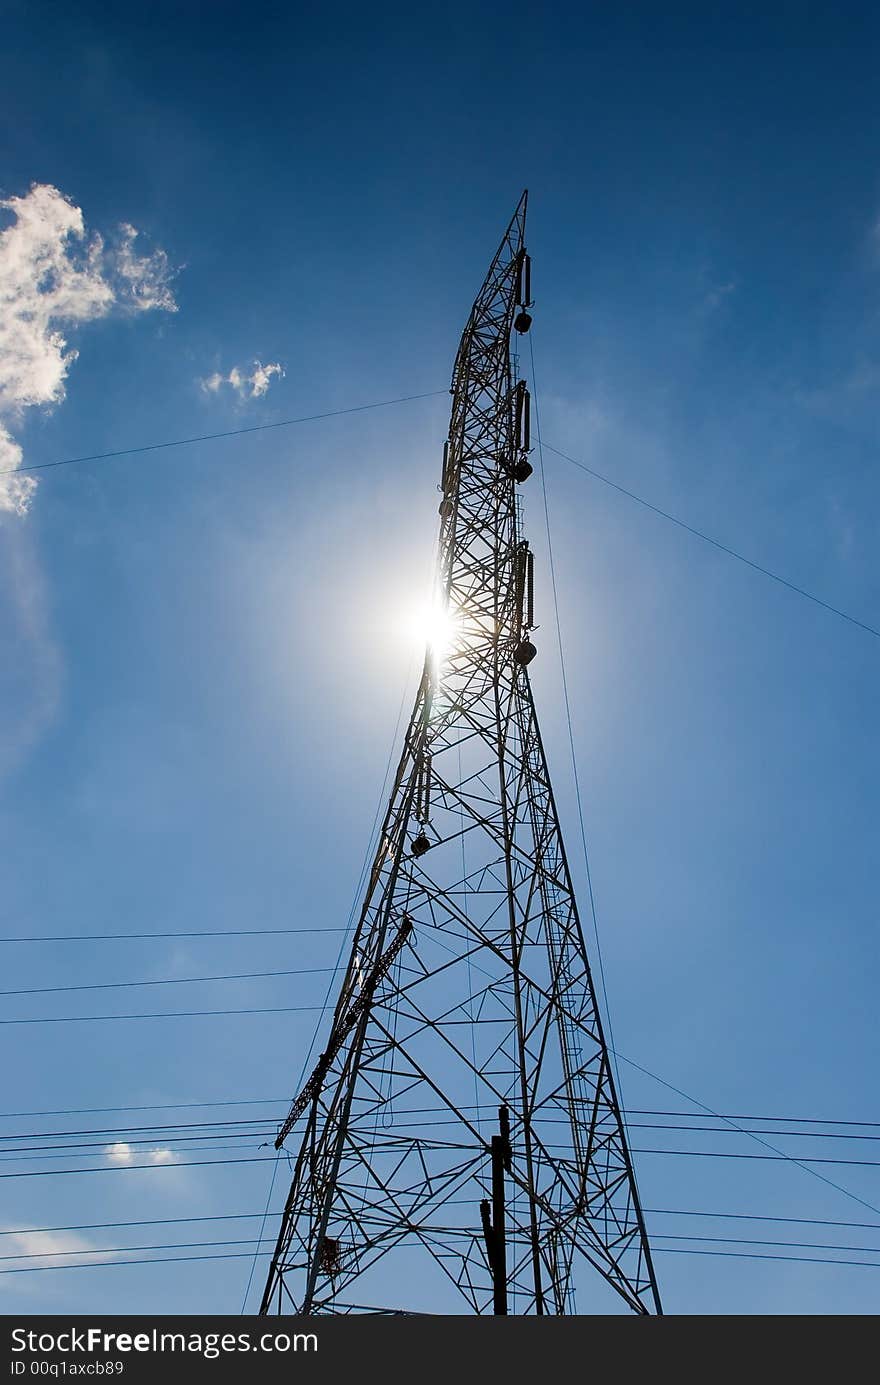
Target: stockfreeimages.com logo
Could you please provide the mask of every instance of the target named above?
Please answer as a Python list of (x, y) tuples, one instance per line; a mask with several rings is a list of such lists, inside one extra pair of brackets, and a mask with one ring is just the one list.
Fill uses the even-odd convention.
[[(29, 1353), (36, 1356), (59, 1354), (66, 1356), (84, 1353), (111, 1356), (135, 1353), (148, 1354), (175, 1353), (200, 1355), (209, 1360), (224, 1354), (247, 1352), (283, 1353), (302, 1351), (318, 1351), (318, 1339), (315, 1333), (264, 1333), (252, 1338), (251, 1333), (194, 1333), (164, 1332), (154, 1328), (143, 1332), (110, 1332), (95, 1327), (84, 1329), (68, 1329), (55, 1334), (16, 1328), (11, 1331), (13, 1353)], [(23, 1374), (27, 1368), (25, 1361), (12, 1361), (12, 1374)]]

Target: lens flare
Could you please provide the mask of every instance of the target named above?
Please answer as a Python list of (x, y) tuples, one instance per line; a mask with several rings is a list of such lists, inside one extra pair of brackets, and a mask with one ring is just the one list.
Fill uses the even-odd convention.
[(442, 667), (455, 647), (456, 639), (460, 632), (460, 622), (455, 613), (439, 600), (435, 599), (413, 609), (406, 623), (408, 635), (418, 649), (426, 648), (433, 664), (438, 669)]

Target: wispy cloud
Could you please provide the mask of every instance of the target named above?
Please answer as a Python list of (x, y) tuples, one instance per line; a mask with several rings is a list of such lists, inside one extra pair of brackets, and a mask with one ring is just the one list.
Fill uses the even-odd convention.
[(721, 307), (726, 300), (737, 291), (737, 285), (735, 281), (728, 282), (715, 285), (704, 295), (702, 306), (705, 311), (712, 312)]
[(63, 686), (63, 665), (60, 652), (52, 633), (49, 598), (42, 569), (34, 549), (33, 534), (16, 523), (4, 536), (0, 548), (0, 648), (11, 652), (9, 657), (0, 662), (0, 780), (13, 769), (39, 739), (55, 716)]
[(78, 354), (68, 343), (66, 332), (115, 312), (134, 314), (151, 310), (176, 311), (170, 284), (172, 274), (167, 255), (160, 248), (142, 256), (136, 248), (139, 232), (124, 222), (109, 244), (97, 233), (87, 234), (82, 210), (51, 184), (34, 184), (25, 196), (0, 200), (0, 209), (13, 219), (0, 234), (0, 512), (25, 515), (37, 486), (34, 477), (15, 475), (23, 462), (22, 450), (12, 433), (27, 408), (55, 406), (64, 399), (68, 373)]
[(838, 410), (849, 411), (866, 401), (873, 407), (880, 388), (880, 363), (863, 357), (823, 385), (796, 391), (795, 396), (798, 403), (830, 418)]
[(43, 1268), (81, 1262), (92, 1263), (97, 1259), (104, 1260), (113, 1257), (114, 1252), (94, 1248), (88, 1239), (76, 1233), (24, 1230), (5, 1234), (3, 1239), (4, 1255), (26, 1258), (39, 1257), (38, 1264)]
[(149, 1151), (147, 1158), (150, 1163), (163, 1165), (176, 1163), (178, 1157), (176, 1153), (167, 1147), (160, 1147)]
[(259, 398), (266, 395), (273, 376), (284, 377), (284, 370), (280, 363), (271, 363), (264, 365), (257, 359), (249, 375), (243, 367), (233, 366), (227, 376), (217, 372), (201, 380), (201, 386), (206, 392), (216, 394), (223, 388), (231, 388), (242, 398)]
[(144, 1164), (165, 1165), (176, 1163), (178, 1157), (174, 1151), (166, 1147), (158, 1147), (148, 1151), (134, 1149), (126, 1142), (116, 1142), (106, 1147), (104, 1153), (110, 1163), (119, 1166)]
[(159, 248), (146, 255), (138, 255), (134, 247), (139, 233), (130, 223), (123, 223), (120, 228), (119, 242), (114, 252), (113, 261), (119, 291), (117, 299), (136, 311), (148, 311), (154, 309), (172, 312), (177, 311), (177, 305), (170, 287), (172, 272), (166, 252)]

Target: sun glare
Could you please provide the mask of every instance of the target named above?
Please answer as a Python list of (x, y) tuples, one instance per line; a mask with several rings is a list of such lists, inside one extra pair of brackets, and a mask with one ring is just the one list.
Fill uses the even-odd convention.
[(414, 610), (409, 625), (410, 634), (417, 646), (426, 647), (437, 665), (442, 665), (451, 651), (458, 629), (458, 622), (455, 616), (438, 601), (434, 601)]

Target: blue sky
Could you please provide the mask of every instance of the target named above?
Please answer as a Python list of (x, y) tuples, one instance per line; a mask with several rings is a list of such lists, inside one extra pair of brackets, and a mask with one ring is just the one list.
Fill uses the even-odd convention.
[[(0, 138), (0, 197), (24, 199), (33, 183), (57, 188), (105, 240), (100, 275), (114, 302), (63, 329), (71, 359), (60, 399), (7, 407), (2, 421), (26, 465), (444, 389), (469, 303), (522, 186), (529, 185), (538, 401), (546, 440), (861, 620), (878, 625), (880, 230), (876, 13), (779, 4), (761, 18), (740, 7), (499, 7), (310, 11), (155, 5), (141, 16), (83, 2), (72, 13), (37, 4), (6, 5), (0, 73), (9, 115)], [(26, 515), (0, 514), (2, 934), (29, 935), (344, 925), (351, 911), (401, 700), (419, 657), (402, 625), (428, 577), (448, 397), (245, 437), (43, 472)], [(720, 1112), (872, 1120), (876, 1115), (878, 640), (786, 591), (548, 454), (545, 461), (573, 719), (615, 1039), (625, 1056)], [(292, 1096), (316, 1016), (286, 1014), (8, 1027), (3, 1033), (4, 1112), (265, 1098)], [(243, 1164), (0, 1180), (0, 1226), (27, 1227), (262, 1211), (271, 1165)], [(332, 966), (340, 934), (4, 947), (3, 989)], [(645, 1155), (637, 1163), (645, 1206), (880, 1223), (877, 1168), (815, 1165), (852, 1197), (786, 1162)], [(675, 1312), (871, 1312), (877, 1307), (872, 1269), (657, 1253), (666, 1307)], [(0, 1288), (7, 1312), (239, 1310), (248, 1260), (7, 1275)], [(323, 995), (325, 975), (4, 998), (4, 1017), (308, 1005)], [(526, 527), (539, 556), (535, 685), (570, 853), (583, 883), (538, 485), (526, 492)], [(698, 1233), (880, 1247), (879, 1232), (702, 1221)], [(248, 1237), (254, 1222), (84, 1233), (69, 1247)], [(121, 224), (136, 227), (140, 286), (168, 266), (177, 312), (130, 298)], [(5, 1133), (163, 1121), (159, 1114), (3, 1119)], [(624, 1063), (623, 1092), (630, 1108), (683, 1111), (683, 1099)], [(870, 1141), (773, 1140), (827, 1158), (873, 1159)], [(227, 382), (233, 368), (253, 377), (256, 362), (283, 366), (261, 395)], [(705, 1135), (688, 1147), (762, 1153), (747, 1137)], [(693, 1223), (657, 1214), (652, 1231), (682, 1235)], [(640, 1130), (635, 1148), (666, 1139)]]

